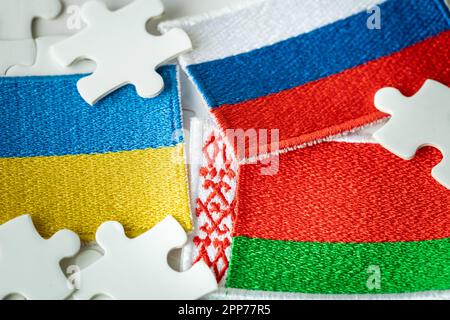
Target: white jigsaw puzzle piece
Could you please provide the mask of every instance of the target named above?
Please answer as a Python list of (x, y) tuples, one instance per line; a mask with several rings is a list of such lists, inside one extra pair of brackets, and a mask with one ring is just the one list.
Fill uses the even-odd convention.
[(13, 66), (18, 65), (24, 65), (29, 66), (33, 64), (35, 60), (36, 53), (36, 49), (34, 40), (31, 39), (27, 40), (0, 40), (0, 76), (7, 74), (8, 70)]
[(158, 66), (173, 59), (178, 55), (191, 49), (192, 45), (190, 39), (182, 29), (174, 29), (161, 36), (155, 36), (148, 33), (145, 27), (146, 23), (150, 18), (160, 16), (163, 12), (163, 6), (160, 0), (136, 0), (130, 4), (114, 12), (108, 10), (104, 3), (96, 1), (90, 1), (84, 4), (81, 10), (82, 19), (87, 23), (87, 27), (67, 40), (53, 46), (53, 54), (61, 65), (67, 66), (79, 59), (89, 59), (96, 62), (97, 68), (93, 74), (80, 80), (77, 85), (80, 94), (86, 102), (93, 105), (100, 99), (124, 85), (133, 84), (141, 97), (150, 98), (159, 94), (164, 88), (163, 78), (155, 71)]
[(60, 0), (0, 0), (0, 40), (17, 40), (32, 39), (32, 22), (34, 18), (54, 19), (61, 12), (62, 6)]
[(30, 66), (20, 65), (16, 65), (10, 68), (6, 73), (7, 76), (33, 76), (56, 75), (83, 74), (86, 73), (92, 73), (95, 68), (95, 64), (87, 60), (80, 61), (68, 67), (63, 67), (55, 61), (50, 53), (50, 47), (68, 37), (63, 36), (51, 36), (47, 37), (36, 38), (36, 51), (37, 51), (35, 63)]
[(94, 298), (98, 295), (105, 295), (115, 299), (125, 300), (164, 299), (197, 299), (217, 289), (217, 285), (214, 275), (204, 262), (199, 262), (186, 272), (177, 272), (170, 268), (167, 261), (169, 251), (183, 246), (187, 240), (186, 232), (173, 217), (169, 216), (149, 231), (133, 239), (127, 238), (121, 224), (117, 222), (107, 222), (101, 225), (96, 234), (97, 242), (106, 254), (96, 262), (81, 271), (81, 280), (80, 289), (74, 293), (75, 299), (85, 300)]
[(0, 226), (0, 300), (12, 294), (19, 294), (28, 299), (50, 300), (63, 299), (69, 296), (73, 290), (69, 288), (67, 279), (60, 267), (60, 262), (63, 258), (73, 256), (79, 251), (80, 245), (79, 237), (73, 232), (66, 230), (60, 231), (48, 240), (43, 239), (37, 232), (29, 215), (22, 215)]
[(375, 107), (381, 111), (392, 115), (391, 119), (379, 131), (375, 132), (374, 137), (383, 147), (400, 157), (406, 160), (412, 159), (415, 155), (418, 149), (425, 146), (431, 146), (440, 150), (443, 155), (443, 159), (432, 171), (432, 176), (440, 183), (450, 190), (450, 88), (434, 80), (427, 80), (421, 89), (413, 97), (406, 97), (398, 90), (394, 88), (385, 88), (378, 91), (375, 97)]

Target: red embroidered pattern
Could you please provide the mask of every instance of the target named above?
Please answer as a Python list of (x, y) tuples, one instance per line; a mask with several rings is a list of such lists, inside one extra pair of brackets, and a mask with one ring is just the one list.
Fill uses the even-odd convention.
[(206, 138), (202, 151), (203, 155), (203, 159), (199, 174), (200, 184), (200, 188), (198, 196), (196, 200), (196, 214), (198, 227), (198, 234), (194, 237), (193, 241), (196, 248), (194, 256), (194, 263), (203, 260), (214, 272), (219, 283), (224, 279), (228, 268), (231, 245), (231, 236), (232, 226), (235, 204), (235, 190), (237, 175), (237, 164), (226, 144), (217, 131), (213, 130)]

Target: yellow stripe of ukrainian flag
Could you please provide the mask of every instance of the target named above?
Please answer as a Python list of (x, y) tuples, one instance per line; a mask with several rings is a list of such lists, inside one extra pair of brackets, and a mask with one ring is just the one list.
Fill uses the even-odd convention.
[(136, 236), (152, 227), (170, 214), (176, 218), (186, 230), (191, 230), (186, 171), (183, 154), (182, 144), (173, 147), (88, 155), (76, 155), (16, 158), (0, 158), (0, 224), (25, 213), (31, 214), (38, 230), (46, 238), (63, 228), (68, 228), (79, 234), (82, 240), (89, 241), (94, 240), (96, 230), (101, 223), (110, 220), (118, 221), (123, 224), (129, 237)]

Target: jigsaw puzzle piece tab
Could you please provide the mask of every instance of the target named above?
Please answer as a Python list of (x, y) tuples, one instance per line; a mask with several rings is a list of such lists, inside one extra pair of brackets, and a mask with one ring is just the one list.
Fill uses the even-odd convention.
[(79, 290), (74, 293), (74, 298), (87, 300), (100, 295), (104, 295), (117, 299), (196, 299), (216, 289), (217, 284), (213, 274), (203, 262), (197, 263), (191, 270), (180, 273), (173, 270), (169, 267), (167, 260), (169, 251), (175, 248), (183, 246), (187, 240), (185, 232), (176, 220), (172, 217), (168, 217), (149, 231), (134, 239), (127, 238), (122, 225), (116, 222), (106, 222), (99, 229), (97, 233), (97, 242), (105, 252), (104, 257), (81, 271), (81, 285)]
[(57, 63), (55, 62), (50, 53), (50, 49), (52, 45), (67, 38), (63, 36), (51, 36), (47, 37), (43, 37), (35, 39), (36, 49), (36, 60), (31, 66), (19, 65), (12, 66), (6, 73), (7, 76), (33, 76), (56, 75), (61, 75), (78, 74), (89, 73), (93, 71), (95, 66), (89, 60), (81, 61), (68, 67), (62, 67)]
[(0, 75), (5, 75), (12, 66), (19, 65), (30, 66), (34, 63), (36, 54), (36, 50), (35, 43), (32, 39), (28, 40), (0, 40)]
[(50, 300), (63, 299), (69, 296), (73, 291), (68, 285), (67, 279), (62, 270), (59, 263), (63, 258), (73, 256), (80, 250), (80, 240), (76, 234), (67, 230), (61, 230), (48, 240), (43, 239), (37, 232), (29, 215), (22, 215), (0, 226), (0, 300), (11, 294), (19, 294), (28, 299)]
[[(418, 137), (414, 133), (416, 127), (422, 123), (407, 123), (411, 121), (403, 117), (399, 119), (392, 119), (374, 134), (374, 138), (386, 149), (405, 160), (411, 160), (415, 155), (420, 145), (423, 145), (424, 141), (418, 141)], [(385, 113), (392, 115), (403, 110), (407, 110), (408, 106), (409, 98), (402, 95), (400, 91), (394, 88), (385, 88), (377, 91), (375, 98), (375, 105), (377, 109)], [(399, 125), (405, 128), (402, 130), (398, 130)]]
[(60, 0), (0, 0), (0, 40), (17, 40), (32, 39), (32, 22), (34, 18), (38, 18), (51, 19), (56, 17), (61, 12), (62, 6)]
[(444, 155), (442, 161), (437, 165), (433, 168), (432, 173), (433, 178), (448, 189), (450, 189), (450, 161), (447, 159), (450, 159), (450, 153), (447, 151)]
[(85, 29), (66, 40), (53, 46), (53, 54), (56, 60), (63, 66), (67, 66), (79, 59), (89, 59), (96, 62), (97, 68), (92, 75), (80, 80), (77, 85), (80, 94), (89, 104), (93, 105), (100, 99), (124, 85), (131, 84), (135, 86), (138, 94), (145, 98), (150, 98), (159, 94), (164, 88), (163, 80), (155, 70), (158, 66), (173, 59), (178, 55), (192, 48), (191, 41), (185, 32), (180, 29), (174, 29), (161, 36), (153, 36), (146, 31), (145, 24), (151, 18), (161, 15), (163, 11), (162, 3), (158, 0), (135, 0), (131, 4), (113, 12), (109, 11), (104, 4), (96, 1), (87, 2), (81, 9), (82, 17), (87, 24)]
[(391, 119), (378, 131), (374, 133), (374, 139), (389, 151), (406, 160), (412, 159), (415, 155), (418, 149), (425, 146), (431, 146), (440, 150), (444, 156), (442, 162), (433, 169), (432, 174), (436, 180), (449, 189), (450, 187), (450, 88), (434, 80), (427, 80), (420, 90), (413, 97), (406, 97), (398, 90), (394, 88), (385, 88), (378, 91), (375, 97), (375, 105), (378, 110), (392, 115)]

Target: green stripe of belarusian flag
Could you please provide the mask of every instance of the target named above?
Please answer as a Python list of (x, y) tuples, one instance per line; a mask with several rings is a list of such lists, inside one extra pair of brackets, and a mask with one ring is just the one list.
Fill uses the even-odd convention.
[(227, 283), (227, 287), (253, 290), (316, 293), (390, 293), (413, 292), (450, 289), (450, 239), (435, 240), (414, 242), (370, 243), (327, 243), (293, 242), (235, 237), (233, 241), (232, 256)]

